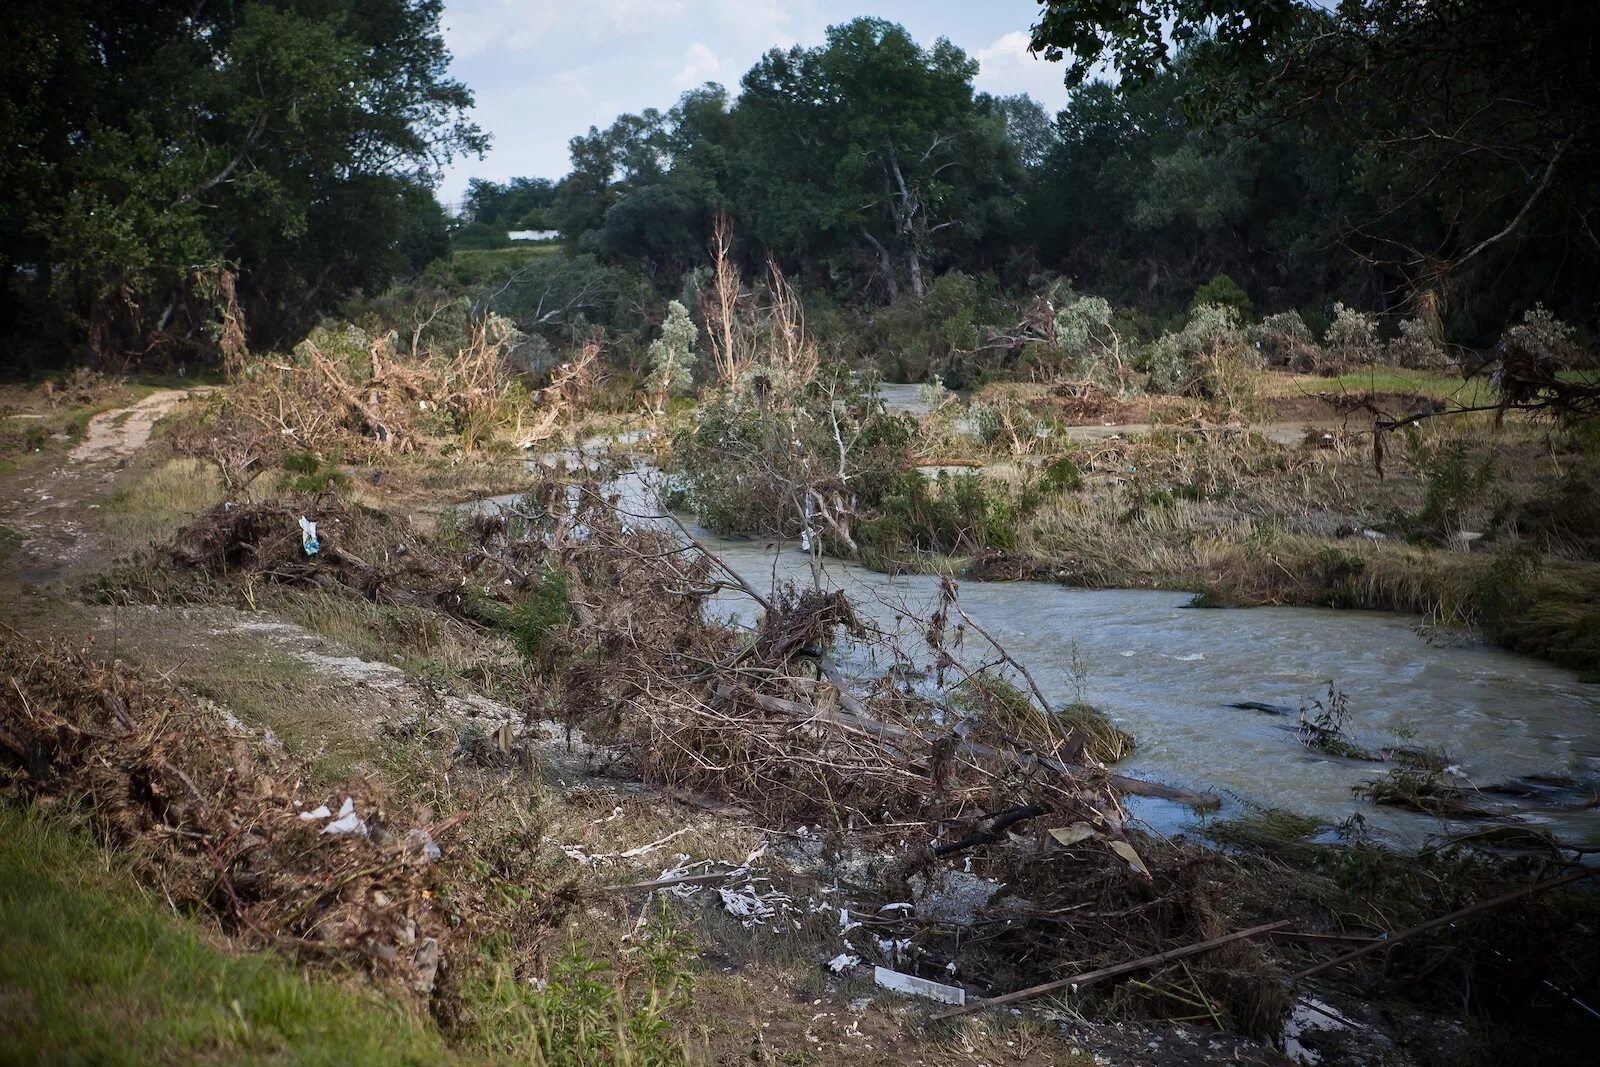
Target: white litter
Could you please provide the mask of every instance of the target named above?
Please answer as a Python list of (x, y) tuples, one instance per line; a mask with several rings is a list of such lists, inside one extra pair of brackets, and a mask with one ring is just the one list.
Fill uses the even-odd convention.
[(366, 833), (366, 824), (355, 812), (353, 798), (347, 796), (338, 813), (338, 817), (332, 822), (323, 827), (322, 834), (328, 834)]
[(966, 992), (961, 987), (951, 986), (895, 971), (877, 965), (874, 969), (874, 981), (878, 986), (904, 995), (921, 997), (956, 1006), (963, 1006), (966, 1002)]
[(303, 821), (310, 821), (328, 818), (332, 815), (332, 811), (325, 805), (321, 805), (314, 810), (299, 813), (299, 818)]
[(830, 960), (827, 965), (830, 971), (836, 974), (842, 973), (846, 969), (857, 965), (861, 962), (860, 957), (849, 953), (840, 953)]

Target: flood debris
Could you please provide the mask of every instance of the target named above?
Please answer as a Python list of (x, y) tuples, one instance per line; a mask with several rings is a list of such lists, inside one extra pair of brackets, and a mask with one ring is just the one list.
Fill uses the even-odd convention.
[(304, 771), (282, 752), (259, 742), (217, 713), (120, 662), (103, 663), (89, 651), (34, 642), (5, 627), (0, 630), (0, 793), (13, 800), (64, 809), (88, 822), (106, 840), (131, 857), (142, 874), (179, 907), (213, 915), (227, 931), (250, 942), (285, 948), (304, 959), (360, 967), (400, 989), (426, 995), (450, 943), (451, 925), (437, 902), (436, 835), (447, 829), (395, 808), (371, 782), (352, 783), (337, 814), (324, 803), (308, 809)]
[(874, 982), (879, 987), (908, 996), (923, 998), (950, 1005), (961, 1006), (966, 1005), (966, 991), (961, 987), (948, 985), (890, 969), (880, 965), (874, 967)]

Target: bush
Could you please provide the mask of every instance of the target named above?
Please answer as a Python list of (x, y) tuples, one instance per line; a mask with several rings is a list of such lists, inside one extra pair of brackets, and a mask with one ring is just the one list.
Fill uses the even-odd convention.
[(1203, 397), (1233, 403), (1240, 399), (1244, 376), (1261, 365), (1260, 354), (1247, 345), (1234, 310), (1220, 305), (1205, 305), (1195, 310), (1181, 332), (1164, 334), (1146, 350), (1145, 362), (1149, 375), (1146, 386), (1153, 392)]
[(1302, 372), (1313, 370), (1320, 360), (1320, 351), (1313, 334), (1298, 311), (1290, 310), (1268, 316), (1248, 330), (1248, 338), (1267, 365), (1287, 368)]
[(1324, 341), (1327, 359), (1321, 370), (1325, 373), (1339, 373), (1348, 368), (1375, 363), (1381, 351), (1375, 316), (1348, 307), (1341, 302), (1334, 305), (1335, 317)]
[(942, 476), (932, 480), (915, 470), (902, 472), (880, 499), (878, 513), (860, 526), (860, 545), (893, 557), (905, 552), (967, 553), (990, 549), (1015, 551), (1022, 508), (1002, 491), (991, 491), (979, 475)]
[(1402, 321), (1399, 327), (1399, 335), (1387, 342), (1388, 361), (1393, 365), (1416, 370), (1441, 371), (1449, 368), (1450, 360), (1444, 347), (1427, 324), (1420, 319), (1413, 318)]
[(841, 507), (840, 521), (848, 523), (849, 513), (872, 508), (903, 468), (912, 420), (883, 410), (882, 405), (840, 374), (837, 386), (814, 381), (795, 390), (760, 373), (748, 373), (737, 389), (722, 391), (703, 404), (696, 425), (674, 439), (674, 460), (684, 479), (684, 496), (704, 524), (715, 532), (787, 536), (799, 533), (805, 518), (807, 492), (822, 493), (830, 508)]
[(1041, 487), (1048, 492), (1075, 491), (1083, 487), (1084, 481), (1082, 470), (1072, 458), (1064, 456), (1054, 460), (1045, 467), (1041, 481)]
[(693, 347), (698, 335), (697, 329), (689, 317), (686, 307), (679, 300), (670, 301), (660, 337), (651, 342), (648, 351), (650, 369), (649, 386), (656, 397), (657, 411), (663, 410), (667, 397), (682, 395), (690, 391), (695, 358)]
[(1191, 311), (1210, 305), (1217, 305), (1231, 308), (1238, 312), (1242, 319), (1247, 319), (1253, 316), (1254, 310), (1252, 300), (1244, 288), (1227, 274), (1218, 274), (1196, 289), (1191, 299), (1190, 307)]
[(1557, 318), (1539, 303), (1524, 314), (1523, 322), (1507, 329), (1498, 343), (1504, 365), (1530, 369), (1543, 374), (1550, 374), (1569, 369), (1578, 362), (1579, 351), (1573, 340), (1574, 328)]
[(1113, 311), (1108, 301), (1100, 297), (1079, 295), (1068, 292), (1055, 315), (1052, 326), (1056, 350), (1062, 358), (1062, 371), (1075, 378), (1089, 381), (1103, 388), (1120, 392), (1126, 385), (1127, 371), (1122, 358), (1122, 339), (1112, 324)]

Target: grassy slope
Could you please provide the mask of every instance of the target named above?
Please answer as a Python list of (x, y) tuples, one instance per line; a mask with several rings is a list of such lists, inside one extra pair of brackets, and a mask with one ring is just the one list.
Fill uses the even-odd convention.
[(307, 980), (273, 954), (234, 955), (203, 935), (199, 926), (175, 916), (87, 836), (52, 817), (0, 805), (0, 1063), (119, 1064), (209, 1061), (248, 1064), (440, 1063), (457, 1061), (430, 1026), (394, 1006), (330, 980)]

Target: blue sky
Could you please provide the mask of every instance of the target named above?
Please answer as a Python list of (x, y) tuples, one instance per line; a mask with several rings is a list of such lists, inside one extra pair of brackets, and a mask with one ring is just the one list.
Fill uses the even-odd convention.
[(865, 14), (902, 23), (922, 45), (945, 36), (980, 61), (977, 88), (1000, 95), (1027, 92), (1053, 112), (1065, 102), (1060, 65), (1037, 60), (1026, 52), (1027, 32), (1039, 7), (1034, 0), (862, 0), (851, 3), (809, 0), (446, 0), (442, 24), (453, 57), (452, 73), (475, 91), (475, 120), (495, 138), (486, 158), (458, 160), (447, 170), (439, 195), (448, 204), (458, 200), (471, 176), (503, 181), (514, 176), (560, 177), (568, 170), (567, 140), (593, 125), (605, 126), (619, 113), (670, 107), (681, 92), (709, 80), (720, 82), (736, 92), (740, 77), (769, 47), (820, 44), (826, 27)]

